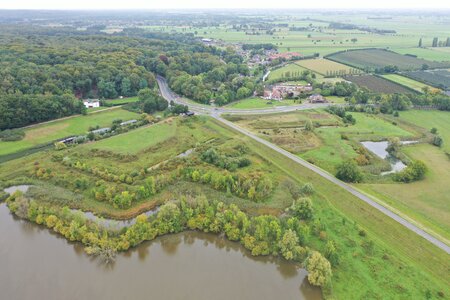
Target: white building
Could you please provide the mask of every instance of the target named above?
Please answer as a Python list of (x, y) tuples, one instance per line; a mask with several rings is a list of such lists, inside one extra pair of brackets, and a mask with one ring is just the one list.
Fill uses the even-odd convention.
[(85, 99), (87, 100), (83, 100), (83, 103), (86, 108), (93, 108), (100, 107), (100, 101), (97, 99)]

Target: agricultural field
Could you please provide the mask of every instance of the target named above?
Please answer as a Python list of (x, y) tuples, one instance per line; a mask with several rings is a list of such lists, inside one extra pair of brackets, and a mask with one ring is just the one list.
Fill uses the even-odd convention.
[(354, 83), (360, 87), (363, 87), (375, 92), (390, 94), (397, 93), (414, 93), (414, 91), (403, 86), (386, 79), (373, 75), (359, 75), (357, 76), (346, 76), (345, 79), (350, 81)]
[(90, 127), (100, 126), (101, 127), (110, 126), (113, 120), (119, 119), (124, 120), (136, 119), (139, 115), (135, 113), (118, 108), (113, 108), (104, 111), (89, 113), (84, 116), (75, 116), (53, 121), (30, 127), (24, 129), (25, 136), (22, 140), (9, 142), (0, 141), (0, 156), (10, 154), (40, 145), (50, 143), (53, 141), (67, 137), (86, 133)]
[[(175, 138), (169, 137), (153, 146), (149, 140), (149, 148), (142, 148), (133, 156), (121, 156), (121, 151), (95, 150), (83, 145), (57, 152), (40, 153), (0, 165), (0, 182), (20, 179), (34, 169), (37, 161), (39, 168), (51, 171), (51, 176), (37, 175), (30, 179), (35, 186), (30, 192), (41, 204), (64, 205), (74, 208), (93, 211), (100, 215), (128, 218), (178, 197), (192, 198), (201, 195), (206, 198), (235, 204), (251, 215), (268, 214), (280, 215), (292, 201), (286, 182), (291, 181), (300, 186), (307, 182), (313, 183), (315, 192), (311, 195), (316, 219), (324, 225), (309, 234), (307, 243), (311, 247), (323, 250), (329, 240), (334, 241), (339, 250), (339, 265), (333, 268), (333, 290), (325, 292), (337, 298), (365, 298), (369, 297), (390, 298), (396, 296), (401, 285), (403, 295), (409, 298), (421, 298), (427, 288), (434, 293), (441, 291), (447, 292), (445, 276), (449, 266), (445, 253), (430, 246), (423, 240), (394, 221), (386, 217), (349, 193), (322, 178), (308, 169), (296, 164), (280, 154), (205, 117), (197, 117), (190, 119), (178, 119), (172, 121), (177, 128)], [(198, 168), (215, 172), (228, 172), (201, 160), (201, 153), (214, 146), (221, 153), (234, 153), (240, 151), (252, 163), (248, 166), (229, 172), (235, 176), (255, 173), (267, 175), (274, 183), (272, 193), (261, 201), (255, 201), (217, 190), (204, 183), (186, 179), (177, 180), (177, 184), (169, 185), (150, 197), (132, 202), (129, 208), (115, 208), (106, 200), (102, 200), (99, 185), (134, 191), (141, 185), (143, 178), (154, 176), (161, 184), (182, 169)], [(334, 116), (325, 116), (320, 110), (291, 116), (292, 122), (320, 117), (330, 124), (337, 121)], [(196, 149), (186, 158), (176, 156), (192, 147)], [(127, 140), (128, 132), (120, 136)], [(114, 181), (115, 176), (119, 176), (119, 182)], [(353, 282), (350, 289), (347, 282)]]
[(438, 47), (436, 48), (400, 48), (392, 49), (393, 51), (403, 55), (408, 54), (417, 56), (419, 58), (432, 61), (443, 62), (449, 62), (450, 60), (450, 52), (449, 48), (443, 47)]
[(250, 98), (237, 101), (234, 102), (223, 107), (225, 108), (240, 109), (251, 109), (268, 108), (278, 106), (288, 106), (293, 105), (301, 103), (300, 102), (293, 100), (286, 99), (281, 101), (276, 101), (266, 100), (261, 98), (253, 97), (254, 98)]
[(387, 66), (393, 65), (398, 67), (402, 71), (420, 70), (423, 65), (427, 65), (431, 68), (443, 68), (450, 67), (450, 62), (443, 63), (421, 59), (414, 57), (400, 54), (390, 51), (382, 49), (361, 49), (359, 50), (354, 50), (332, 54), (326, 57), (329, 59), (364, 70), (372, 70), (381, 69)]
[(414, 90), (419, 91), (417, 92), (422, 92), (423, 88), (426, 88), (433, 89), (433, 87), (429, 85), (423, 83), (409, 78), (407, 77), (396, 74), (384, 74), (386, 75), (382, 75), (382, 77), (388, 80)]
[(340, 76), (344, 75), (359, 74), (363, 71), (329, 60), (325, 59), (309, 59), (305, 60), (299, 60), (294, 63), (300, 66), (320, 74), (324, 76), (331, 77)]
[(405, 73), (406, 75), (415, 79), (426, 83), (435, 87), (437, 87), (443, 89), (450, 89), (450, 70), (429, 70), (425, 71), (419, 71), (407, 72)]
[(268, 80), (271, 81), (276, 81), (280, 80), (287, 79), (300, 75), (303, 71), (307, 70), (306, 69), (294, 63), (292, 63), (284, 66), (283, 67), (271, 70), (270, 75), (269, 73)]

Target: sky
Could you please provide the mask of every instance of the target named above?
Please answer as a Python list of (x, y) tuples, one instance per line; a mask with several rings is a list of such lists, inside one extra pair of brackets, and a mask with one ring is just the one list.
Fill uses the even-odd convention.
[(377, 8), (396, 9), (400, 8), (407, 9), (434, 9), (441, 8), (450, 9), (450, 0), (379, 0), (375, 1), (359, 0), (315, 0), (311, 1), (287, 0), (124, 0), (75, 0), (4, 0), (0, 0), (0, 9), (170, 9), (191, 8), (193, 9), (200, 8), (284, 8), (310, 9), (311, 8), (338, 8), (342, 9), (361, 8)]

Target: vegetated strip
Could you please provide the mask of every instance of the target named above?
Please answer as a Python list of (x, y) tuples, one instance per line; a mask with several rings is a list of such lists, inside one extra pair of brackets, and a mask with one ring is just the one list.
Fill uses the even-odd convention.
[(212, 116), (217, 120), (237, 131), (247, 136), (289, 158), (299, 164), (313, 171), (333, 183), (338, 185), (355, 196), (404, 226), (444, 251), (448, 254), (450, 254), (450, 247), (446, 244), (423, 230), (412, 224), (406, 220), (370, 198), (355, 189), (349, 185), (339, 180), (327, 172), (313, 165), (289, 152), (280, 148), (277, 146), (265, 140), (254, 135), (231, 122), (224, 119), (219, 116)]

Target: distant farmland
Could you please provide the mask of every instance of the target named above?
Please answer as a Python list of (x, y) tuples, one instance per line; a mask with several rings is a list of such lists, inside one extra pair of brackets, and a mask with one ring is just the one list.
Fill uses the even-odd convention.
[(346, 76), (345, 79), (350, 81), (361, 87), (364, 87), (374, 92), (384, 93), (388, 94), (399, 93), (414, 93), (413, 91), (393, 82), (373, 75), (362, 75), (358, 76)]
[(400, 70), (407, 71), (420, 70), (423, 65), (428, 65), (429, 68), (446, 68), (450, 67), (450, 63), (432, 61), (421, 59), (411, 56), (403, 55), (383, 49), (363, 49), (361, 50), (353, 50), (342, 52), (340, 52), (327, 56), (328, 59), (345, 64), (368, 71), (372, 71), (383, 68), (386, 66), (393, 65), (397, 66)]
[(427, 71), (422, 71), (406, 72), (405, 75), (406, 75), (417, 80), (436, 87), (444, 89), (450, 89), (450, 71), (448, 70), (429, 70)]
[(338, 63), (327, 59), (307, 59), (305, 60), (300, 60), (294, 63), (300, 66), (311, 70), (325, 76), (337, 76), (357, 74), (362, 73), (362, 71), (343, 64)]
[(423, 87), (434, 88), (431, 86), (426, 84), (398, 74), (385, 74), (387, 75), (382, 75), (382, 77), (396, 83), (407, 87), (415, 90), (419, 92), (422, 92)]

